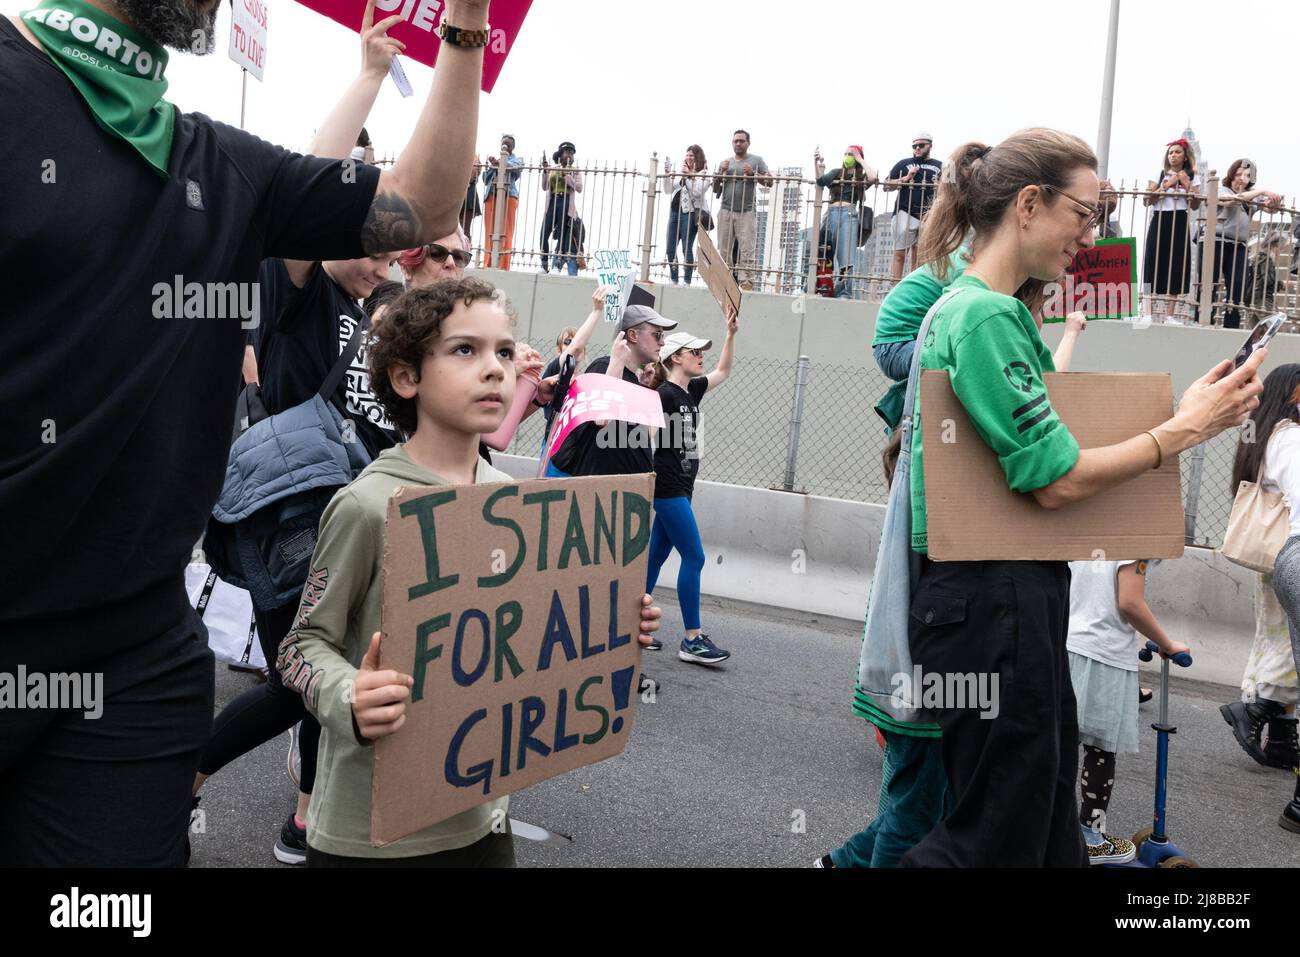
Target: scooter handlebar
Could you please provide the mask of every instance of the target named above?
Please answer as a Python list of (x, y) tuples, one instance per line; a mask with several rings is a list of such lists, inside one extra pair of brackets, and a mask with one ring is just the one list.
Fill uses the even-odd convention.
[[(1160, 653), (1159, 648), (1153, 641), (1147, 640), (1145, 647), (1138, 652), (1139, 657), (1143, 662), (1148, 662), (1152, 660), (1154, 656)], [(1181, 667), (1189, 667), (1192, 663), (1192, 656), (1187, 652), (1180, 652), (1172, 656), (1170, 660)]]

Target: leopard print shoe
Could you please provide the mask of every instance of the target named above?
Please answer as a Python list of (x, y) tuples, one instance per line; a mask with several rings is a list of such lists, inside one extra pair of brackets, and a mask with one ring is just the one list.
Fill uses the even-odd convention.
[(1090, 865), (1117, 864), (1127, 863), (1135, 859), (1136, 853), (1135, 845), (1129, 840), (1108, 835), (1103, 833), (1101, 843), (1095, 844), (1087, 843), (1087, 851)]

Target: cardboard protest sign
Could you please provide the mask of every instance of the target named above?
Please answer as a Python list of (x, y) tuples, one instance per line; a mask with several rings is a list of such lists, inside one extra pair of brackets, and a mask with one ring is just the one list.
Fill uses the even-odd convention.
[(385, 538), (381, 665), (415, 678), (402, 729), (376, 741), (372, 793), (372, 842), (380, 847), (468, 809), (556, 775), (622, 753), (633, 727), (640, 649), (637, 639), (647, 566), (654, 476), (635, 475), (399, 489), (389, 501)]
[(596, 250), (593, 256), (597, 265), (597, 279), (599, 286), (606, 290), (606, 297), (603, 321), (616, 323), (621, 319), (628, 302), (635, 275), (635, 269), (631, 264), (628, 250)]
[[(406, 44), (405, 55), (431, 67), (435, 66), (441, 42), (436, 33), (446, 4), (442, 0), (376, 0), (375, 22), (399, 14), (404, 20), (388, 31), (388, 35)], [(493, 0), (490, 13), (491, 38), (484, 54), (482, 90), (491, 93), (528, 13), (532, 0)], [(297, 0), (302, 4), (330, 18), (354, 31), (360, 31), (366, 0)]]
[[(1178, 456), (1166, 454), (1161, 467), (1083, 501), (1049, 512), (1029, 494), (1011, 492), (996, 455), (983, 441), (951, 388), (946, 371), (923, 370), (920, 385), (920, 423), (923, 453), (929, 558), (936, 561), (993, 560), (1105, 560), (1176, 558), (1184, 553), (1184, 527)], [(1172, 413), (1172, 388), (1169, 373), (1046, 373), (1044, 379), (1051, 405), (1083, 450), (1125, 441), (1166, 421)]]
[(267, 0), (232, 0), (232, 21), (228, 54), (230, 58), (260, 81), (262, 80), (267, 46), (267, 27), (268, 23)]
[(590, 373), (576, 376), (571, 384), (563, 405), (552, 421), (548, 453), (548, 457), (560, 448), (567, 437), (579, 426), (585, 423), (605, 420), (638, 424), (658, 428), (664, 427), (662, 403), (657, 392), (633, 383), (601, 373)]
[(697, 235), (697, 268), (704, 280), (709, 291), (725, 314), (727, 304), (731, 302), (738, 314), (741, 300), (741, 292), (730, 270), (726, 265), (707, 231), (701, 229)]
[(1082, 311), (1091, 319), (1127, 318), (1138, 314), (1137, 258), (1136, 241), (1132, 236), (1114, 239), (1098, 239), (1092, 249), (1080, 249), (1062, 280), (1049, 286), (1049, 294), (1044, 304), (1043, 317), (1045, 321), (1062, 321), (1069, 312)]

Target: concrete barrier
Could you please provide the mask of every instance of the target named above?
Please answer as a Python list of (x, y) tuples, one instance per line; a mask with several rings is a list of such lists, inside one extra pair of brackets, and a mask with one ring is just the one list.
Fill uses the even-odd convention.
[[(699, 481), (693, 499), (706, 555), (701, 591), (707, 595), (862, 623), (884, 516), (884, 506)], [(1147, 587), (1148, 603), (1168, 635), (1191, 646), (1195, 663), (1190, 670), (1174, 669), (1179, 678), (1238, 686), (1254, 636), (1253, 600), (1255, 573), (1226, 561), (1217, 551), (1189, 548), (1181, 559), (1164, 561), (1150, 569)], [(497, 467), (517, 478), (535, 478), (538, 462), (524, 457), (494, 455)], [(674, 589), (678, 566), (675, 552), (665, 565), (656, 590)]]

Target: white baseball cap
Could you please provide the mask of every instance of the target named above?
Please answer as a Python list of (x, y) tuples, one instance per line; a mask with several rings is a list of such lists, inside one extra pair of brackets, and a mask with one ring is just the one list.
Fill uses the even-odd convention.
[(661, 347), (659, 355), (660, 362), (666, 362), (671, 355), (683, 349), (710, 349), (712, 344), (710, 340), (696, 337), (688, 333), (680, 332), (668, 336)]

